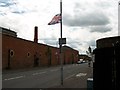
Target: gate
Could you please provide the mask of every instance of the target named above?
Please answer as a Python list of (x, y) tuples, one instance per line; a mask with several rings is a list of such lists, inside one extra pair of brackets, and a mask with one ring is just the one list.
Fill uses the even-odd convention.
[(120, 88), (118, 86), (117, 80), (119, 82), (118, 80), (120, 80), (119, 77), (118, 79), (120, 70), (118, 67), (120, 64), (120, 46), (115, 46), (113, 47), (99, 48), (98, 50), (98, 48), (93, 51), (93, 52), (95, 55), (95, 61), (93, 67), (94, 71), (93, 69), (93, 88), (96, 90), (100, 88), (112, 88), (112, 90), (119, 90), (116, 88)]

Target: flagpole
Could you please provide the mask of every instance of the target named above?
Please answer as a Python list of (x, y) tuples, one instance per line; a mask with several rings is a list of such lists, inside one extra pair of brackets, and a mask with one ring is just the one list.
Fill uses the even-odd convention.
[[(63, 85), (63, 67), (62, 54), (62, 42), (60, 44), (60, 55), (61, 67), (61, 85)], [(60, 0), (60, 13), (61, 17), (60, 26), (60, 34), (61, 38), (60, 36), (61, 40), (62, 40), (62, 0)]]

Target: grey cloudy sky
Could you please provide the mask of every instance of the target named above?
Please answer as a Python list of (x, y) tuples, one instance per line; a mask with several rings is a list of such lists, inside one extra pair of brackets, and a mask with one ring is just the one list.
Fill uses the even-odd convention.
[[(96, 40), (101, 38), (108, 37), (117, 36), (118, 34), (118, 0), (62, 0), (63, 2), (63, 37), (67, 37), (67, 45), (75, 49), (79, 50), (79, 53), (85, 53), (89, 46), (90, 46), (94, 49), (96, 45)], [(42, 43), (47, 44), (53, 46), (57, 46), (58, 48), (58, 39), (60, 36), (60, 26), (59, 24), (53, 25), (52, 26), (46, 25), (50, 22), (54, 15), (60, 13), (60, 8), (59, 4), (60, 0), (0, 0), (0, 26), (3, 27), (9, 28), (17, 32), (18, 36), (18, 37), (29, 40), (33, 41), (34, 33), (34, 26), (38, 26), (39, 30), (39, 43)]]

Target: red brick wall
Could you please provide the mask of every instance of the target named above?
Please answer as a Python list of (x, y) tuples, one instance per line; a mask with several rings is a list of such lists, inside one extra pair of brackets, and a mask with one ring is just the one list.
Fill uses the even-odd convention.
[[(54, 48), (52, 46), (51, 51), (52, 54), (51, 55), (52, 58), (51, 65), (57, 65), (58, 63), (58, 56), (59, 52), (58, 51), (60, 50), (56, 48)], [(56, 52), (58, 52), (58, 53), (57, 55)]]
[(65, 49), (63, 52), (63, 54), (64, 64), (68, 64), (75, 63), (78, 61), (78, 56), (79, 52), (77, 50), (69, 49)]
[[(2, 68), (4, 69), (8, 67), (8, 61), (10, 58), (10, 68), (14, 69), (21, 68), (25, 68), (34, 67), (35, 63), (35, 57), (39, 58), (38, 59), (38, 66), (48, 66), (61, 64), (60, 63), (59, 49), (54, 47), (42, 44), (32, 42), (32, 41), (25, 40), (20, 38), (12, 37), (13, 36), (2, 35)], [(63, 63), (65, 60), (65, 63), (72, 63), (72, 59), (74, 63), (75, 62), (79, 59), (76, 56), (78, 55), (78, 51), (76, 50), (70, 49), (66, 49), (68, 50), (64, 51), (63, 59)], [(9, 52), (7, 51), (12, 50), (13, 50), (14, 54), (13, 56), (9, 58)]]
[[(8, 63), (8, 50), (10, 49), (14, 51), (14, 56), (12, 57), (10, 57), (10, 67), (12, 68), (16, 68), (33, 67), (34, 65), (34, 55), (37, 54), (37, 56), (39, 59), (39, 65), (37, 66), (44, 65), (48, 64), (48, 62), (45, 55), (45, 52), (47, 48), (47, 46), (39, 44), (29, 41), (18, 38), (11, 37), (9, 36), (3, 35), (2, 39), (3, 39), (2, 45), (3, 47), (2, 46), (3, 50), (2, 49), (3, 54), (2, 52), (3, 58), (2, 57), (3, 61), (3, 64), (2, 62), (3, 68), (6, 68)], [(29, 52), (29, 56), (27, 55)]]
[[(33, 64), (32, 65), (33, 61), (33, 58), (34, 60), (33, 55), (34, 49), (34, 45), (30, 45), (33, 44), (31, 42), (27, 42), (23, 40), (14, 38), (15, 37), (11, 37), (9, 36), (3, 35), (2, 39), (3, 37), (3, 44), (2, 42), (3, 48), (3, 52), (2, 50), (3, 54), (3, 68), (6, 68), (7, 66), (9, 53), (8, 52), (9, 49), (14, 51), (14, 53), (13, 57), (10, 57), (10, 66), (11, 68), (24, 67), (30, 65), (32, 66)], [(27, 53), (30, 52), (30, 56), (28, 57), (27, 58)]]

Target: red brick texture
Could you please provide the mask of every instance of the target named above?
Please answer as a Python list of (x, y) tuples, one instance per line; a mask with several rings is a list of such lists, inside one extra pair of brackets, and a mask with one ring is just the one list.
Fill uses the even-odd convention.
[[(2, 68), (4, 69), (9, 68), (13, 69), (22, 68), (27, 68), (37, 66), (46, 66), (59, 65), (60, 63), (60, 59), (59, 50), (58, 48), (46, 45), (45, 44), (35, 43), (32, 41), (25, 40), (20, 38), (4, 35), (2, 35)], [(63, 50), (63, 63), (66, 64), (72, 63), (76, 63), (78, 59), (78, 54), (80, 53), (76, 50), (69, 48), (65, 50)]]

